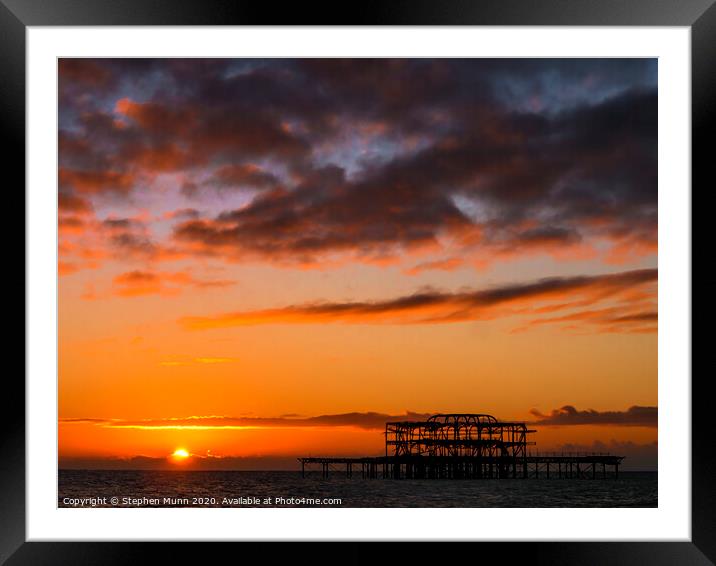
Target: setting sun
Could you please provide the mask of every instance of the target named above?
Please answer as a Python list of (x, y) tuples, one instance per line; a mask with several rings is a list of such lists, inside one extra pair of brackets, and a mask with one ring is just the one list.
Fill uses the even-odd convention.
[(182, 459), (187, 458), (191, 455), (189, 453), (186, 449), (180, 448), (176, 450), (175, 450), (172, 456), (176, 458)]

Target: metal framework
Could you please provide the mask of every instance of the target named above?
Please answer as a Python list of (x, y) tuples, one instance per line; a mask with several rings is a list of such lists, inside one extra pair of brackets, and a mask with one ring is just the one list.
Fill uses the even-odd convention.
[(425, 421), (386, 422), (385, 435), (385, 455), (398, 457), (409, 456), (492, 458), (524, 458), (527, 453), (527, 445), (536, 443), (527, 441), (527, 435), (536, 431), (528, 429), (525, 423), (499, 422), (494, 416), (483, 414), (438, 414), (430, 417)]
[(483, 414), (436, 414), (423, 421), (386, 422), (385, 435), (385, 457), (393, 459), (392, 473), (393, 477), (427, 477), (431, 478), (452, 477), (518, 477), (518, 467), (522, 475), (527, 476), (527, 446), (534, 443), (528, 441), (528, 434), (536, 432), (528, 429), (525, 423), (501, 422), (491, 415)]

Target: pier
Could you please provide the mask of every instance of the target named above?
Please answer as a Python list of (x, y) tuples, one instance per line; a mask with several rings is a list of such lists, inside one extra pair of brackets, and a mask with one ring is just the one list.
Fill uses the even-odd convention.
[(619, 466), (624, 457), (605, 453), (576, 453), (572, 452), (550, 453), (529, 452), (527, 447), (536, 444), (528, 440), (528, 436), (536, 431), (528, 429), (525, 422), (501, 422), (490, 415), (478, 414), (439, 414), (422, 421), (388, 422), (385, 429), (385, 455), (373, 457), (300, 457), (302, 475), (319, 465), (322, 477), (327, 478), (331, 472), (343, 474), (350, 478), (355, 473), (369, 479), (518, 479), (540, 478), (577, 479), (618, 478)]

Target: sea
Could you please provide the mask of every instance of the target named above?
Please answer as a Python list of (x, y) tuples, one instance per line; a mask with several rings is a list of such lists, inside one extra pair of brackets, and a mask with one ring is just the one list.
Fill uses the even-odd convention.
[(618, 478), (576, 479), (543, 478), (517, 479), (364, 479), (354, 474), (350, 479), (337, 471), (324, 479), (319, 472), (308, 473), (303, 478), (300, 472), (284, 471), (173, 471), (136, 470), (58, 470), (58, 507), (65, 507), (309, 507), (346, 507), (379, 508), (402, 507), (465, 507), (469, 508), (510, 507), (528, 508), (559, 507), (657, 507), (658, 485), (657, 472), (620, 472)]

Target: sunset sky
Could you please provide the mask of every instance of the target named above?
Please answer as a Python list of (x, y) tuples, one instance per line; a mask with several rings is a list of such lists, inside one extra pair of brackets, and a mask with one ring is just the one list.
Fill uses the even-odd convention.
[(63, 59), (59, 60), (59, 457), (65, 467), (296, 467), (296, 455), (380, 455), (385, 420), (424, 417), (435, 412), (477, 412), (533, 423), (539, 450), (595, 450), (627, 455), (625, 466), (656, 467), (657, 409), (657, 61), (650, 59)]

